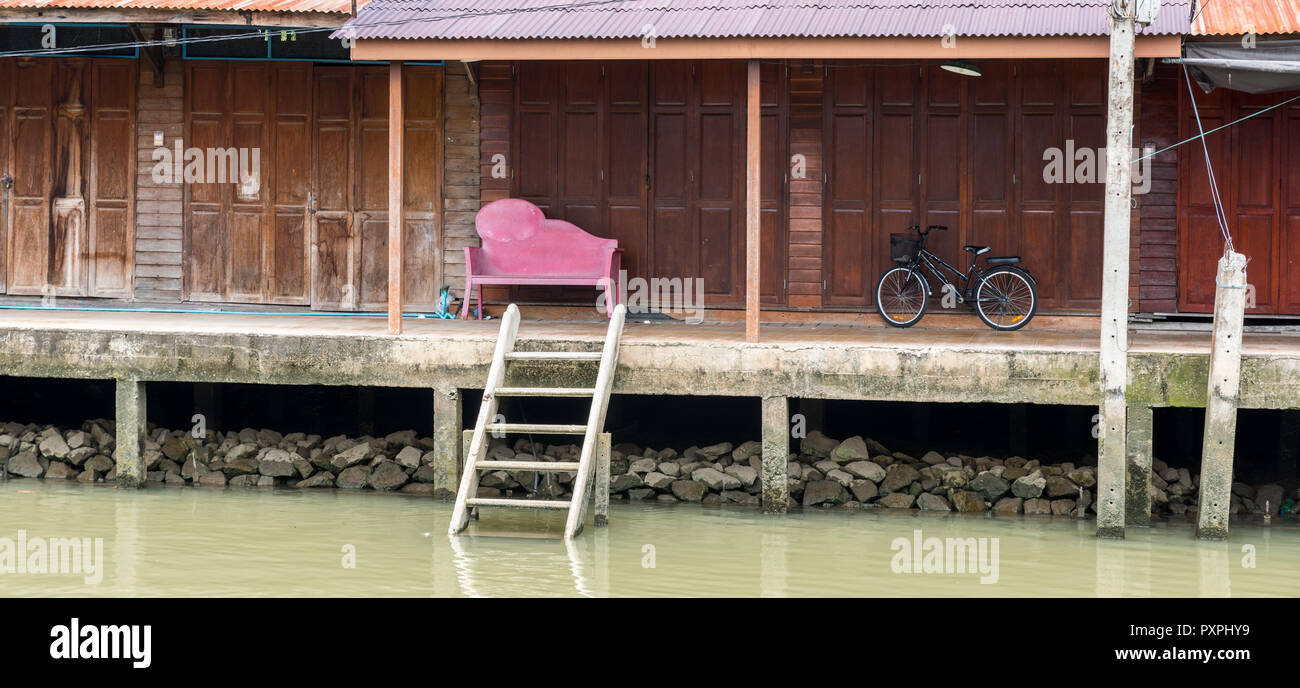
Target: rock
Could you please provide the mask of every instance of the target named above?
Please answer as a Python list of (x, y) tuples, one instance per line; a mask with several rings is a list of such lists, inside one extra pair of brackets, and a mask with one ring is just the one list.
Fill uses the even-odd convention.
[(258, 471), (258, 465), (255, 459), (244, 458), (233, 461), (226, 461), (221, 470), (228, 479), (241, 475), (250, 474), (256, 474)]
[(867, 447), (873, 455), (889, 455), (891, 452), (882, 444), (870, 438), (863, 438)]
[(1046, 485), (1046, 479), (1042, 477), (1041, 473), (1035, 471), (1034, 473), (1018, 478), (1012, 483), (1011, 490), (1016, 497), (1027, 499), (1037, 498), (1041, 495)]
[(819, 472), (824, 475), (830, 471), (839, 469), (840, 464), (830, 459), (823, 459), (813, 463), (813, 467)]
[(1051, 501), (1051, 513), (1054, 515), (1068, 515), (1075, 509), (1076, 503), (1073, 499), (1059, 499)]
[(46, 435), (39, 443), (38, 448), (40, 455), (50, 459), (66, 459), (71, 449), (67, 444), (63, 437), (56, 430)]
[(665, 475), (672, 477), (676, 477), (680, 476), (681, 472), (680, 464), (675, 461), (662, 461), (657, 466), (657, 471)]
[(920, 474), (916, 469), (905, 463), (894, 463), (886, 471), (886, 476), (880, 486), (889, 491), (897, 491), (920, 479)]
[(802, 503), (804, 507), (809, 507), (824, 504), (839, 504), (848, 500), (848, 494), (843, 485), (835, 480), (818, 480), (807, 483), (804, 489)]
[(212, 472), (204, 474), (200, 477), (198, 482), (200, 486), (209, 487), (227, 487), (227, 480), (225, 475), (219, 472)]
[(106, 473), (114, 468), (114, 464), (113, 460), (106, 456), (100, 454), (92, 457), (83, 464), (83, 469), (95, 471), (99, 473)]
[(227, 486), (234, 488), (241, 488), (245, 487), (250, 488), (258, 486), (258, 481), (262, 476), (255, 474), (244, 474), (228, 479)]
[(925, 464), (934, 465), (946, 463), (946, 457), (934, 451), (928, 451), (921, 459)]
[(762, 442), (751, 440), (743, 443), (734, 450), (731, 455), (733, 461), (743, 463), (754, 457), (761, 457), (762, 451)]
[(437, 471), (431, 464), (426, 464), (419, 467), (411, 476), (412, 480), (423, 483), (435, 483)]
[(254, 444), (247, 443), (234, 446), (225, 455), (224, 460), (228, 463), (236, 460), (255, 457), (260, 449)]
[[(405, 446), (395, 455), (395, 461), (402, 466), (412, 468), (418, 468), (421, 464), (421, 458), (423, 454), (419, 448), (412, 446)], [(410, 431), (413, 436), (413, 431)]]
[(843, 469), (852, 475), (878, 484), (886, 478), (886, 470), (878, 464), (871, 461), (855, 461), (844, 466)]
[(74, 430), (66, 434), (66, 442), (70, 449), (74, 450), (85, 447), (87, 445), (88, 439), (87, 434), (81, 430)]
[(831, 452), (838, 446), (839, 442), (833, 439), (827, 437), (819, 430), (813, 430), (800, 442), (800, 449), (801, 453), (820, 458), (830, 458)]
[(860, 436), (855, 436), (847, 439), (842, 442), (831, 451), (830, 458), (838, 463), (849, 463), (864, 460), (870, 458), (869, 450), (864, 439)]
[(630, 501), (643, 501), (649, 498), (655, 494), (654, 489), (644, 488), (629, 489), (626, 494)]
[(6, 468), (9, 474), (30, 478), (39, 478), (45, 472), (45, 468), (38, 459), (33, 451), (24, 451), (9, 459)]
[[(256, 487), (273, 487), (276, 483), (276, 478), (264, 475), (258, 477), (256, 481)], [(241, 476), (250, 478), (253, 476)]]
[(389, 491), (397, 489), (408, 482), (408, 476), (400, 464), (394, 461), (383, 461), (371, 472), (368, 482), (373, 489), (384, 491)]
[(909, 494), (903, 493), (892, 493), (880, 498), (876, 503), (882, 507), (891, 508), (911, 508), (915, 498)]
[(333, 467), (337, 469), (347, 469), (372, 457), (373, 452), (372, 447), (368, 444), (362, 443), (354, 446), (342, 452), (335, 455), (330, 462)]
[(384, 437), (385, 442), (391, 446), (412, 446), (416, 444), (416, 434), (414, 430), (407, 430), (397, 431), (389, 434)]
[(696, 469), (691, 475), (692, 480), (703, 483), (711, 490), (718, 491), (725, 489), (736, 489), (742, 486), (740, 481), (736, 478), (710, 467)]
[(183, 437), (170, 436), (162, 445), (160, 449), (162, 454), (173, 461), (180, 462), (187, 456), (190, 450), (190, 445)]
[(757, 482), (759, 475), (759, 471), (749, 465), (733, 465), (727, 467), (724, 471), (724, 473), (737, 479), (743, 487), (747, 488), (752, 486)]
[(1082, 468), (1067, 472), (1066, 477), (1072, 482), (1081, 487), (1088, 488), (1093, 486), (1097, 483), (1095, 473), (1091, 468)]
[(66, 480), (76, 478), (80, 472), (73, 468), (69, 465), (60, 461), (51, 461), (44, 475), (44, 479), (49, 480)]
[(987, 510), (984, 494), (978, 492), (966, 490), (953, 493), (953, 505), (958, 512), (968, 513), (983, 512)]
[(675, 480), (670, 487), (673, 496), (677, 499), (688, 502), (700, 502), (706, 491), (705, 485), (694, 480)]
[(1054, 476), (1046, 478), (1044, 493), (1048, 498), (1078, 497), (1080, 488), (1067, 478)]
[(1052, 512), (1051, 503), (1048, 499), (1027, 499), (1023, 504), (1023, 512), (1027, 515), (1047, 515)]
[(648, 458), (643, 458), (631, 462), (629, 466), (629, 473), (646, 474), (656, 470), (657, 466), (656, 460)]
[(831, 471), (826, 475), (826, 479), (835, 481), (845, 488), (850, 486), (854, 479), (852, 475), (844, 471), (836, 469)]
[(410, 482), (399, 489), (398, 491), (403, 494), (424, 496), (432, 496), (437, 492), (437, 488), (433, 485), (428, 483)]
[(758, 496), (742, 491), (732, 490), (722, 492), (720, 496), (726, 501), (744, 506), (760, 506), (761, 500)]
[(315, 474), (310, 477), (300, 481), (295, 484), (295, 488), (325, 488), (334, 487), (335, 476), (326, 470)]
[(656, 471), (646, 473), (643, 478), (644, 484), (648, 487), (658, 491), (665, 492), (669, 491), (671, 485), (675, 478)]
[(969, 481), (969, 477), (964, 469), (952, 466), (946, 463), (934, 466), (934, 471), (939, 478), (940, 484), (947, 488), (964, 488)]
[(615, 477), (611, 480), (610, 491), (613, 494), (621, 493), (630, 489), (642, 487), (644, 482), (641, 476), (635, 473), (626, 473)]
[(354, 465), (342, 471), (338, 476), (336, 483), (339, 488), (350, 489), (361, 489), (367, 486), (370, 474), (370, 468), (366, 466), (358, 466)]
[(875, 498), (878, 494), (878, 490), (875, 482), (865, 479), (854, 479), (848, 487), (857, 501), (865, 503)]
[(722, 502), (720, 495), (711, 493), (706, 495), (702, 498), (701, 503), (706, 506), (719, 506)]
[(66, 461), (73, 466), (80, 467), (84, 461), (94, 455), (98, 451), (93, 447), (87, 446), (83, 446), (72, 449), (69, 453)]
[(969, 483), (969, 487), (979, 492), (987, 501), (994, 502), (1004, 495), (1010, 488), (1008, 482), (999, 477), (991, 471), (987, 471), (980, 474), (973, 480)]
[(282, 449), (271, 449), (263, 458), (258, 465), (258, 471), (262, 476), (279, 477), (298, 477), (299, 473), (292, 460), (292, 455)]
[(1256, 491), (1254, 500), (1262, 509), (1266, 502), (1271, 513), (1276, 514), (1282, 503), (1284, 492), (1282, 486), (1275, 484), (1270, 484), (1259, 487)]
[(922, 493), (917, 497), (916, 502), (918, 508), (922, 510), (941, 511), (950, 511), (953, 509), (945, 498), (931, 493)]
[(1005, 514), (1021, 514), (1023, 510), (1023, 500), (1018, 497), (1006, 497), (997, 501), (994, 505), (993, 509), (996, 513)]
[(730, 454), (733, 450), (733, 446), (729, 441), (698, 449), (696, 453), (701, 456), (705, 457), (711, 461), (717, 460), (721, 456)]

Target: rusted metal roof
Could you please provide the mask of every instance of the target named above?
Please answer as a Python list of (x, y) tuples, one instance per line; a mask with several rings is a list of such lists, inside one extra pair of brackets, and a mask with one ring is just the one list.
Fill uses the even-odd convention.
[[(217, 11), (313, 12), (351, 14), (352, 0), (0, 0), (0, 8), (29, 9), (83, 9)], [(357, 0), (358, 7), (364, 5), (368, 0)]]
[[(372, 0), (339, 34), (364, 39), (641, 39), (652, 27), (655, 38), (777, 38), (999, 36), (1107, 36), (1107, 0), (479, 0)], [(1181, 35), (1188, 32), (1191, 0), (1164, 0), (1156, 23), (1142, 30), (1143, 35)]]
[(1195, 19), (1192, 24), (1191, 35), (1243, 35), (1253, 33), (1258, 35), (1300, 33), (1300, 0), (1196, 0)]

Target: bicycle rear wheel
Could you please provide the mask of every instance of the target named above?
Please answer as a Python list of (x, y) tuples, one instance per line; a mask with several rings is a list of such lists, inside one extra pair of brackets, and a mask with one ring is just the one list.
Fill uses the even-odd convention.
[(986, 273), (976, 289), (975, 298), (976, 311), (985, 324), (996, 330), (1007, 331), (1017, 330), (1025, 326), (1036, 312), (1037, 296), (1033, 281), (1021, 270), (1010, 267), (999, 267)]
[(883, 319), (892, 326), (903, 328), (913, 325), (923, 317), (927, 308), (930, 291), (928, 282), (920, 271), (900, 266), (896, 266), (885, 271), (878, 280), (876, 291), (876, 303), (878, 311)]

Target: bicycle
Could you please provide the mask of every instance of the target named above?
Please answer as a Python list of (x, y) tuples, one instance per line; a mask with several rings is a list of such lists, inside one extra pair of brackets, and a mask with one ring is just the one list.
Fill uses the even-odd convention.
[[(978, 257), (991, 250), (988, 246), (966, 245), (962, 249), (973, 254), (971, 266), (965, 274), (925, 248), (932, 230), (947, 230), (947, 226), (931, 225), (922, 233), (918, 224), (907, 229), (918, 234), (918, 239), (906, 233), (890, 233), (891, 258), (897, 265), (886, 270), (878, 280), (876, 288), (876, 303), (879, 314), (891, 325), (897, 327), (911, 327), (924, 316), (933, 293), (921, 267), (925, 268), (944, 286), (943, 291), (951, 290), (958, 303), (972, 303), (981, 320), (993, 330), (1012, 331), (1024, 327), (1034, 316), (1037, 305), (1036, 280), (1030, 273), (1017, 265), (1021, 260), (1019, 256), (988, 257), (985, 262), (992, 269), (982, 270), (977, 266)], [(945, 268), (963, 283), (960, 291), (940, 268)]]

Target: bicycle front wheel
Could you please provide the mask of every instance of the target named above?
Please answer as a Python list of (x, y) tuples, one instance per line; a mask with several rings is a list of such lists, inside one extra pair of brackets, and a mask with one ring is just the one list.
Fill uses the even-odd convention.
[(987, 273), (976, 289), (975, 298), (976, 311), (985, 324), (996, 330), (1009, 331), (1020, 329), (1026, 325), (1036, 312), (1037, 300), (1036, 290), (1032, 281), (1023, 271), (1009, 267), (999, 267)]
[(879, 277), (876, 289), (876, 303), (878, 311), (883, 319), (892, 326), (903, 328), (911, 326), (920, 320), (926, 312), (930, 292), (927, 280), (918, 270), (898, 266), (889, 269)]

